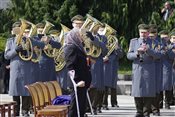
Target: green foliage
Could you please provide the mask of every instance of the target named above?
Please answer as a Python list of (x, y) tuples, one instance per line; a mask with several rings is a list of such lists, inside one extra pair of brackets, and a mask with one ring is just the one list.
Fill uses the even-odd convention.
[(4, 37), (0, 37), (0, 52), (2, 52), (5, 48), (6, 39)]
[[(158, 24), (159, 30), (166, 29), (170, 30), (174, 27), (175, 21), (175, 15), (166, 22), (163, 21), (160, 15), (160, 11), (164, 4), (165, 0), (109, 0), (11, 0), (11, 4), (9, 5), (9, 9), (4, 10), (0, 10), (0, 33), (6, 33), (0, 36), (8, 37), (11, 29), (11, 25), (20, 18), (24, 18), (34, 23), (38, 23), (43, 21), (48, 20), (54, 24), (55, 24), (56, 28), (60, 28), (60, 22), (71, 28), (71, 24), (70, 20), (75, 14), (80, 14), (84, 16), (88, 13), (102, 22), (108, 24), (117, 30), (118, 38), (121, 45), (126, 53), (128, 49), (128, 46), (130, 39), (138, 36), (138, 31), (137, 27), (139, 23), (147, 23), (147, 24), (151, 23)], [(122, 61), (127, 61), (126, 56)]]

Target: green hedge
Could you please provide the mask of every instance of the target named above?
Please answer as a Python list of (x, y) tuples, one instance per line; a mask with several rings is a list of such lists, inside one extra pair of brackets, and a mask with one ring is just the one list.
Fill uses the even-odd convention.
[(2, 37), (0, 37), (0, 52), (4, 51), (6, 42), (6, 38)]

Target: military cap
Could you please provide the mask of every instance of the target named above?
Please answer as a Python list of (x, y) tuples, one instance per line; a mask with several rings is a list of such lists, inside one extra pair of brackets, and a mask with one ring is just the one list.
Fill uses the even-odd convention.
[(12, 28), (19, 27), (21, 26), (21, 22), (18, 21), (16, 22), (12, 25)]
[(82, 15), (74, 15), (76, 16), (72, 17), (71, 22), (73, 22), (75, 20), (84, 21), (84, 19)]
[(157, 25), (155, 24), (149, 24), (149, 28), (152, 29), (157, 29)]
[(170, 36), (175, 36), (175, 31), (173, 32), (172, 33), (171, 31)]
[(149, 36), (155, 36), (157, 33), (157, 29), (152, 29), (152, 27), (149, 31)]
[(164, 34), (168, 35), (168, 31), (167, 30), (163, 30), (159, 32), (159, 35)]
[(168, 31), (167, 30), (163, 30), (159, 32), (160, 37), (163, 38), (168, 37)]
[(43, 23), (39, 23), (35, 25), (37, 26), (35, 27), (40, 28), (44, 28), (45, 25)]
[(175, 32), (175, 28), (174, 27), (171, 31), (171, 32)]
[(142, 31), (147, 32), (149, 30), (149, 26), (145, 24), (140, 24), (139, 26), (138, 24), (138, 29)]
[(55, 35), (59, 34), (59, 30), (54, 29), (52, 30), (51, 30), (47, 33)]

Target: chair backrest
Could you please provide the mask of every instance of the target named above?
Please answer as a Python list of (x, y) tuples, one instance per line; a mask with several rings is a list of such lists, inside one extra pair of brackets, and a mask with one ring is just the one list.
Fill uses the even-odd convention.
[(28, 90), (32, 98), (33, 107), (35, 116), (36, 116), (37, 112), (37, 110), (40, 110), (39, 100), (37, 92), (35, 88), (33, 87), (35, 86), (29, 85), (25, 85), (25, 86)]
[(50, 102), (57, 96), (56, 93), (54, 85), (50, 82), (45, 82), (43, 83), (47, 86), (50, 96)]
[(42, 82), (37, 82), (37, 83), (41, 88), (43, 92), (44, 96), (45, 105), (50, 105), (51, 104), (50, 100), (50, 96), (47, 86)]
[(59, 81), (49, 81), (54, 85), (57, 96), (58, 96), (62, 95), (62, 91), (59, 83), (57, 82)]
[(35, 83), (33, 85), (34, 89), (35, 88), (38, 95), (40, 108), (41, 109), (45, 107), (45, 103), (44, 94), (42, 89), (39, 84)]

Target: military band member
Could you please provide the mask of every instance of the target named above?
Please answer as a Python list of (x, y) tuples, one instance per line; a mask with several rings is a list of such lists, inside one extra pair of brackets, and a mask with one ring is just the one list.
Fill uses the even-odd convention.
[[(71, 82), (69, 77), (68, 76), (67, 72), (68, 72), (66, 67), (65, 67), (59, 71), (56, 72), (57, 81), (58, 81), (62, 89), (62, 94), (69, 94), (69, 90), (68, 89), (70, 85), (70, 81)], [(57, 30), (50, 30), (49, 32), (50, 36), (52, 36), (53, 37), (55, 41), (57, 41), (61, 43), (61, 41), (59, 35), (60, 32)], [(64, 56), (63, 54), (62, 56)]]
[[(173, 56), (172, 48), (170, 48), (170, 39), (169, 37), (166, 37), (162, 38), (162, 39), (164, 43), (164, 53), (162, 58), (163, 72), (163, 77), (162, 75), (163, 79), (162, 88), (165, 93), (165, 107), (166, 109), (170, 109), (170, 103), (172, 95), (172, 67), (173, 61), (172, 54)], [(163, 104), (163, 92), (161, 92), (161, 98), (162, 98), (161, 100)]]
[[(27, 90), (24, 86), (30, 83), (32, 79), (31, 79), (32, 77), (30, 72), (31, 68), (31, 62), (29, 61), (24, 61), (19, 57), (18, 53), (23, 51), (23, 49), (21, 45), (17, 45), (17, 35), (18, 35), (20, 31), (20, 27), (21, 23), (19, 22), (15, 22), (13, 25), (12, 32), (15, 33), (16, 36), (8, 39), (6, 44), (5, 55), (4, 55), (6, 59), (10, 60), (10, 76), (9, 91), (9, 95), (12, 96), (13, 96), (13, 100), (17, 102), (16, 108), (16, 112), (15, 115), (18, 116), (19, 116), (20, 108), (20, 104), (22, 104), (22, 112), (23, 116), (29, 116), (28, 112), (29, 110), (29, 106), (30, 106), (28, 102), (29, 102), (30, 98), (29, 99), (29, 94)], [(22, 103), (20, 100), (20, 95), (22, 98)]]
[[(106, 110), (108, 110), (108, 92), (109, 88), (111, 92), (111, 103), (112, 107), (120, 107), (118, 106), (116, 90), (118, 75), (119, 61), (119, 57), (120, 59), (123, 55), (123, 51), (118, 43), (117, 43), (114, 50), (109, 56), (105, 56), (103, 59), (104, 63), (104, 80), (105, 90), (103, 100), (103, 108)], [(98, 30), (102, 31), (105, 30), (101, 28)]]
[[(172, 94), (173, 95), (172, 98), (171, 105), (174, 105), (175, 103), (175, 59), (174, 57), (173, 66), (173, 78), (172, 76), (173, 80), (173, 84), (171, 85), (173, 85), (173, 89)], [(175, 47), (175, 30), (172, 30), (171, 39), (170, 40), (172, 45)], [(173, 51), (175, 54), (175, 50), (174, 52), (175, 49), (173, 47)]]
[(92, 81), (90, 91), (90, 95), (92, 103), (92, 107), (93, 107), (94, 114), (97, 114), (97, 112), (101, 113), (101, 109), (103, 100), (103, 97), (102, 99), (104, 92), (105, 89), (104, 84), (104, 78), (103, 61), (103, 57), (107, 54), (107, 50), (106, 46), (107, 42), (107, 38), (103, 35), (98, 34), (98, 32), (96, 31), (98, 31), (100, 27), (99, 27), (93, 31), (94, 37), (95, 45), (101, 48), (102, 50), (102, 51), (101, 55), (97, 58), (95, 58), (95, 62), (93, 63), (91, 63), (91, 67)]
[[(153, 100), (151, 104), (151, 108), (153, 113), (153, 115), (158, 116), (160, 116), (159, 101), (160, 95), (160, 91), (162, 90), (161, 86), (162, 88), (161, 84), (162, 86), (162, 63), (161, 58), (157, 59), (155, 61), (155, 70), (156, 70), (155, 74), (156, 82), (155, 81), (156, 87), (156, 96)], [(154, 24), (150, 24), (152, 25), (148, 25), (150, 26), (149, 33), (149, 37), (152, 41), (152, 45), (154, 49), (154, 46), (158, 45), (158, 49), (160, 54), (161, 54), (161, 49), (160, 38), (158, 37), (157, 30), (157, 26)]]
[(145, 24), (141, 24), (138, 26), (139, 32), (139, 36), (141, 37), (137, 38), (131, 39), (128, 53), (127, 52), (127, 57), (128, 59), (133, 61), (132, 66), (132, 73), (133, 77), (132, 82), (132, 91), (131, 95), (134, 97), (136, 109), (137, 110), (136, 115), (136, 117), (149, 117), (150, 115), (150, 113), (152, 98), (156, 96), (155, 73), (155, 64), (154, 59), (156, 59), (160, 58), (160, 54), (154, 49), (152, 47), (152, 41), (148, 38), (148, 34), (149, 26)]
[[(39, 76), (40, 81), (45, 82), (45, 81), (49, 81), (56, 80), (56, 75), (55, 66), (54, 59), (46, 55), (44, 51), (42, 51), (41, 60), (40, 58), (39, 65), (40, 69)], [(40, 41), (44, 41), (46, 45), (46, 46), (43, 48), (47, 50), (47, 45), (50, 44), (52, 48), (58, 48), (58, 50), (61, 46), (61, 44), (60, 43), (55, 41), (51, 38), (47, 36), (42, 36), (47, 34), (42, 34), (44, 27), (45, 26), (41, 23), (40, 23), (38, 24), (37, 25), (37, 30), (38, 36), (40, 40)], [(43, 40), (48, 40), (47, 42)]]

